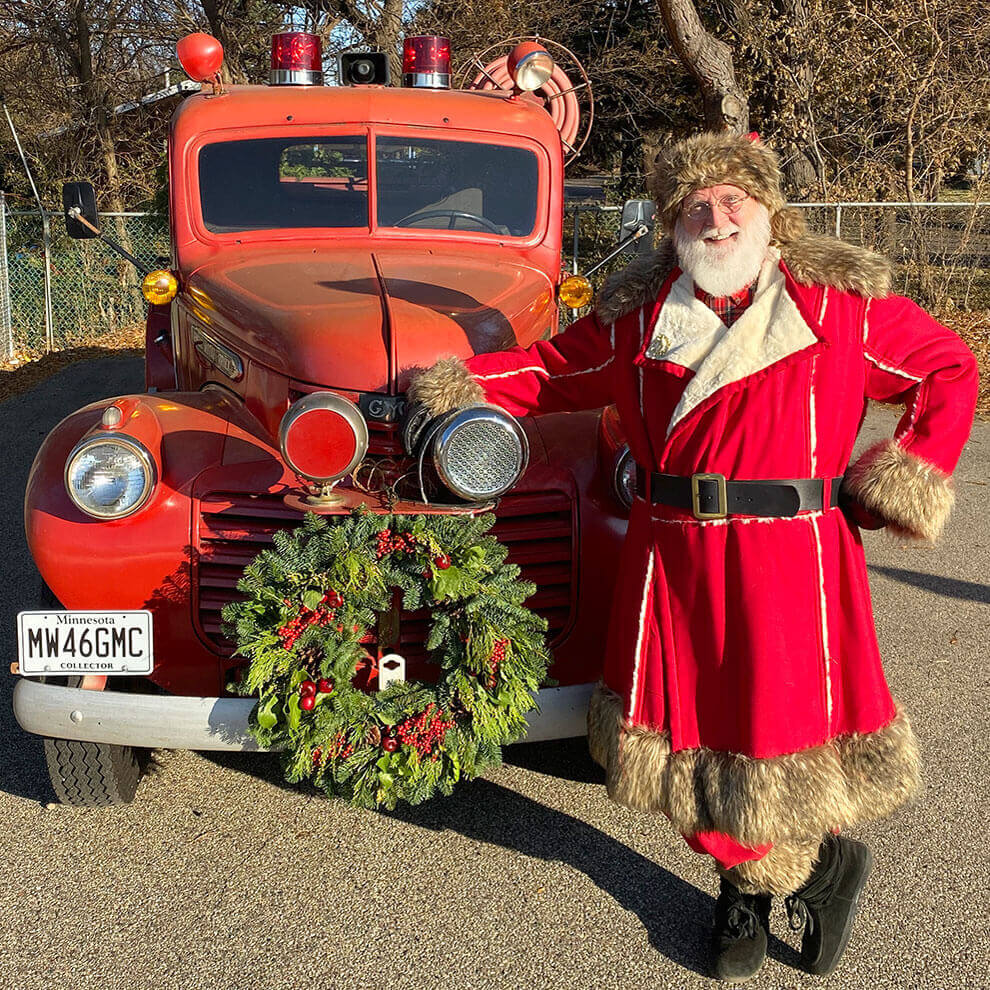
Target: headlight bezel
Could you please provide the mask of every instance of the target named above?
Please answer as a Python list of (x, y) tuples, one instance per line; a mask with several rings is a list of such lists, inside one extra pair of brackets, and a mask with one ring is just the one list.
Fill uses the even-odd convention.
[[(87, 516), (102, 521), (112, 521), (126, 518), (140, 511), (149, 501), (158, 481), (158, 473), (155, 461), (147, 447), (141, 442), (130, 435), (109, 431), (106, 431), (84, 437), (72, 449), (66, 459), (63, 475), (63, 481), (66, 492), (72, 504)], [(108, 443), (120, 445), (137, 457), (144, 471), (144, 484), (137, 500), (123, 512), (110, 511), (106, 512), (95, 511), (77, 498), (70, 482), (70, 470), (78, 457), (88, 449)]]
[[(499, 497), (514, 486), (525, 472), (529, 462), (529, 448), (528, 437), (519, 421), (499, 407), (489, 404), (476, 404), (454, 410), (446, 414), (429, 441), (433, 464), (441, 481), (455, 496), (470, 502), (484, 502)], [(469, 423), (477, 423), (479, 420), (492, 423), (514, 436), (519, 445), (519, 465), (513, 478), (501, 488), (483, 493), (471, 492), (458, 483), (452, 472), (449, 458), (451, 443), (455, 433)]]
[(623, 483), (622, 478), (625, 471), (630, 464), (635, 468), (635, 462), (628, 444), (624, 444), (617, 452), (613, 466), (612, 475), (612, 493), (621, 506), (627, 511), (631, 510), (635, 495), (635, 474), (633, 480), (633, 490), (629, 491)]

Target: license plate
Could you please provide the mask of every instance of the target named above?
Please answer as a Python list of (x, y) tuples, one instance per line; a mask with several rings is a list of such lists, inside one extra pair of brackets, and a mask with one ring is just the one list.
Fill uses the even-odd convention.
[(53, 674), (100, 674), (115, 675), (150, 674), (153, 669), (152, 634), (152, 618), (149, 610), (129, 611), (97, 611), (21, 612), (18, 616), (18, 641), (20, 674), (30, 676)]

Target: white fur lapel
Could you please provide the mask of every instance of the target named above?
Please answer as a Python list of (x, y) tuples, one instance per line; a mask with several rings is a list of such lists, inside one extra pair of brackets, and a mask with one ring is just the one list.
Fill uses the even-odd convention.
[(727, 329), (717, 314), (709, 307), (695, 296), (693, 280), (687, 273), (682, 273), (673, 284), (655, 322), (646, 356), (653, 359), (673, 362), (697, 372), (700, 363)]
[(785, 278), (779, 266), (779, 254), (772, 252), (764, 262), (753, 301), (731, 328), (727, 328), (713, 311), (694, 296), (693, 283), (689, 276), (681, 275), (672, 287), (658, 315), (647, 352), (647, 357), (670, 361), (693, 370), (696, 374), (688, 381), (668, 426), (668, 437), (679, 421), (710, 396), (725, 386), (755, 373), (817, 342), (818, 338), (801, 314), (786, 288)]

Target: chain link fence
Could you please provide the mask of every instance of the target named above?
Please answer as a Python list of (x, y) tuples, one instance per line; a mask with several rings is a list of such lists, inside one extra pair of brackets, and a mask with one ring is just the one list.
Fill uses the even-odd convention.
[[(804, 210), (809, 228), (879, 252), (894, 264), (894, 292), (912, 297), (929, 308), (941, 311), (948, 306), (967, 311), (990, 309), (990, 203), (875, 203), (790, 204)], [(587, 204), (570, 206), (565, 220), (564, 241), (567, 267), (575, 273), (592, 265), (616, 243), (621, 208)], [(594, 276), (599, 286), (609, 272), (628, 264), (629, 254), (621, 255)]]
[[(92, 342), (95, 337), (113, 334), (144, 322), (147, 306), (140, 292), (140, 274), (99, 239), (73, 240), (67, 236), (60, 214), (49, 214), (47, 264), (50, 287), (50, 317), (46, 312), (46, 275), (45, 226), (38, 212), (4, 210), (0, 193), (0, 346), (6, 359), (19, 354), (44, 352)], [(149, 214), (100, 214), (101, 228), (150, 269), (170, 266), (168, 224), (165, 218)]]
[[(144, 323), (146, 306), (139, 290), (139, 274), (98, 239), (74, 241), (65, 234), (60, 214), (49, 214), (48, 260), (51, 306), (50, 318), (46, 313), (46, 259), (44, 226), (38, 212), (7, 211), (0, 192), (0, 353), (9, 360), (17, 354), (67, 348)], [(879, 251), (895, 263), (895, 289), (938, 311), (948, 306), (970, 311), (990, 309), (990, 203), (845, 203), (837, 204), (793, 204), (805, 209), (809, 227)], [(615, 245), (621, 208), (589, 204), (573, 204), (567, 207), (564, 226), (565, 266), (575, 272), (591, 266)], [(149, 214), (101, 214), (103, 228), (150, 269), (170, 266), (167, 218)], [(621, 255), (594, 276), (598, 285), (609, 271), (627, 263), (629, 255)]]

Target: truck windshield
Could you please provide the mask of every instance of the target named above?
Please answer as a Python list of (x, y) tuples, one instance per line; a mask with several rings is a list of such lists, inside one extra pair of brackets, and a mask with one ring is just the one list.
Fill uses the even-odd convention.
[(280, 228), (336, 227), (362, 227), (368, 224), (368, 165), (365, 135), (315, 138), (281, 138), (220, 142), (204, 146), (199, 153), (199, 181), (203, 219), (208, 231), (219, 233)]
[[(364, 135), (307, 138), (301, 137), (230, 141), (205, 145), (200, 151), (198, 170), (203, 221), (208, 231), (222, 233), (283, 228), (368, 227), (369, 215), (367, 140)], [(380, 227), (484, 232), (516, 237), (530, 235), (535, 225), (539, 168), (535, 153), (525, 149), (472, 142), (381, 136), (376, 139), (377, 222)]]
[(489, 232), (510, 236), (527, 236), (533, 231), (536, 214), (538, 167), (535, 154), (525, 149), (470, 142), (379, 136), (376, 141), (377, 199), (378, 226)]

